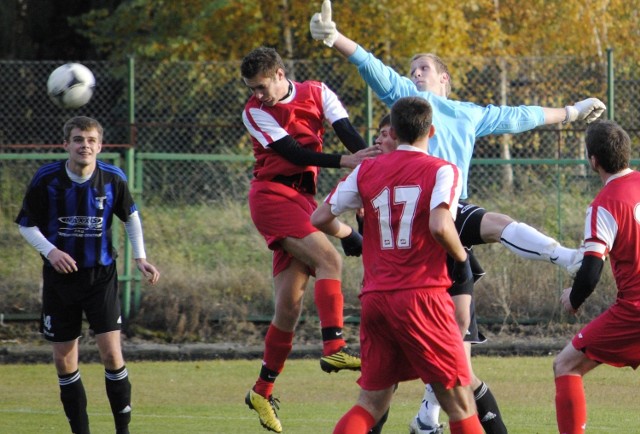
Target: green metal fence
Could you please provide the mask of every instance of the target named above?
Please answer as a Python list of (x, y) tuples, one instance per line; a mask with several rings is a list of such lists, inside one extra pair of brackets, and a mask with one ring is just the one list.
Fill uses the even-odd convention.
[[(63, 122), (78, 113), (98, 118), (104, 126), (106, 148), (102, 158), (114, 159), (125, 169), (144, 216), (147, 206), (180, 220), (185, 206), (223, 206), (226, 201), (245, 203), (252, 171), (252, 145), (240, 118), (249, 93), (239, 77), (239, 62), (181, 62), (147, 63), (129, 59), (121, 63), (84, 62), (95, 74), (97, 83), (94, 98), (82, 109), (64, 110), (53, 105), (46, 96), (46, 80), (49, 73), (63, 62), (30, 62), (0, 61), (0, 95), (4, 95), (0, 111), (0, 217), (0, 246), (11, 249), (9, 233), (15, 230), (9, 223), (16, 215), (26, 186), (42, 159), (59, 158)], [(583, 146), (584, 123), (543, 127), (519, 135), (483, 138), (478, 141), (469, 180), (470, 200), (493, 211), (508, 213), (574, 246), (582, 230), (583, 209), (599, 186), (585, 166)], [(489, 58), (447, 59), (454, 78), (451, 98), (490, 104), (562, 106), (594, 95), (609, 103), (609, 114), (628, 130), (634, 143), (634, 158), (640, 157), (640, 77), (635, 63), (622, 58), (615, 63), (611, 55), (606, 61), (568, 57), (495, 59)], [(289, 76), (295, 80), (315, 79), (324, 81), (339, 95), (361, 133), (370, 139), (378, 120), (387, 111), (359, 78), (353, 66), (342, 60), (310, 61), (288, 61)], [(135, 274), (128, 267), (120, 272), (131, 297), (126, 302), (126, 313), (138, 311), (140, 300)], [(345, 172), (340, 170), (321, 171), (319, 200)], [(328, 127), (325, 139), (328, 152), (343, 152), (333, 132)], [(0, 277), (0, 291), (12, 291), (17, 276)], [(408, 59), (386, 61), (400, 71), (407, 71)]]

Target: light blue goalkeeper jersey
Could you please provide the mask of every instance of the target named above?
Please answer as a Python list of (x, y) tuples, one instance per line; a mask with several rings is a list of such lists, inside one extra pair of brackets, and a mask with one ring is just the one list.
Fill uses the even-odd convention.
[(365, 81), (385, 104), (390, 107), (401, 97), (416, 96), (425, 98), (433, 106), (433, 124), (436, 130), (435, 135), (429, 142), (429, 154), (439, 157), (458, 166), (462, 173), (463, 183), (461, 199), (467, 199), (467, 188), (468, 174), (476, 138), (491, 134), (517, 133), (529, 130), (544, 124), (544, 114), (541, 106), (520, 106), (516, 107), (488, 105), (484, 107), (473, 103), (449, 100), (429, 92), (419, 91), (410, 79), (399, 74), (358, 45), (355, 52), (349, 57), (349, 61), (356, 65), (360, 74)]

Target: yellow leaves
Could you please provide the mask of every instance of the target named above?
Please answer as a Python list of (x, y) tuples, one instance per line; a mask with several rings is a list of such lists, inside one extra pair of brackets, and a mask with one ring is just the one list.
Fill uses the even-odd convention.
[[(635, 48), (640, 42), (639, 10), (640, 0), (594, 0), (586, 3), (582, 0), (406, 0), (401, 2), (394, 0), (335, 0), (333, 4), (333, 18), (339, 30), (383, 58), (407, 59), (415, 52), (433, 51), (444, 57), (478, 56), (498, 56), (601, 55), (609, 47), (614, 47), (620, 55), (638, 57)], [(290, 0), (186, 0), (180, 2), (157, 0), (136, 0), (122, 3), (115, 11), (94, 10), (73, 23), (98, 47), (119, 59), (131, 53), (157, 60), (238, 60), (251, 49), (259, 45), (274, 46), (284, 53), (290, 50), (293, 58), (317, 58), (338, 57), (336, 52), (320, 45), (309, 36), (308, 25), (311, 15), (320, 10), (321, 0), (302, 2)]]

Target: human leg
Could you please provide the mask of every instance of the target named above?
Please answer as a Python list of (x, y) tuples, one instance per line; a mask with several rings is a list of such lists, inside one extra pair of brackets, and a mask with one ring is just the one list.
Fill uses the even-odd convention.
[(555, 379), (556, 395), (555, 400), (558, 429), (561, 434), (581, 434), (585, 432), (587, 418), (586, 399), (582, 379), (585, 374), (598, 366), (598, 362), (589, 359), (583, 352), (576, 349), (570, 342), (555, 358), (553, 366)]
[(559, 242), (524, 223), (514, 221), (512, 218), (503, 214), (489, 212), (484, 215), (481, 225), (481, 236), (484, 242), (489, 243), (499, 242), (512, 252), (526, 259), (550, 262), (568, 268), (576, 261), (577, 250), (564, 247)]
[(267, 429), (276, 432), (282, 432), (282, 427), (277, 415), (277, 401), (272, 396), (275, 381), (283, 369), (287, 358), (291, 351), (295, 328), (301, 312), (304, 292), (309, 278), (307, 266), (298, 260), (294, 258), (286, 269), (277, 274), (274, 278), (275, 306), (275, 313), (265, 338), (265, 347), (260, 374), (255, 384), (245, 397), (245, 403), (258, 413), (261, 424)]
[(395, 385), (388, 388), (377, 391), (370, 391), (361, 389), (356, 405), (349, 410), (338, 422), (334, 430), (334, 434), (366, 434), (374, 426), (375, 422), (383, 417), (389, 407)]
[(60, 397), (64, 411), (71, 428), (72, 433), (77, 434), (90, 434), (88, 415), (87, 412), (87, 398), (78, 367), (78, 340), (64, 342), (55, 342), (52, 344), (53, 352), (53, 358), (57, 373), (60, 390)]
[(116, 429), (116, 434), (129, 434), (128, 428), (131, 418), (131, 384), (129, 380), (128, 373), (123, 357), (121, 345), (121, 332), (117, 330), (96, 335), (96, 341), (103, 364), (105, 368), (105, 388), (112, 412)]
[(427, 384), (425, 388), (425, 392), (417, 415), (412, 420), (409, 427), (409, 434), (440, 434), (444, 433), (444, 426), (439, 423), (439, 416), (441, 409), (440, 403), (439, 403), (431, 385)]
[(105, 388), (112, 412), (116, 429), (116, 434), (129, 434), (128, 428), (131, 418), (131, 386), (123, 355), (121, 343), (121, 313), (117, 282), (117, 273), (115, 263), (105, 267), (96, 267), (88, 272), (91, 291), (89, 295), (82, 300), (82, 305), (91, 329), (95, 332), (96, 343), (102, 363), (105, 369)]
[(464, 343), (466, 356), (472, 376), (472, 381), (471, 386), (479, 420), (486, 434), (506, 434), (508, 431), (502, 419), (501, 413), (496, 400), (487, 384), (478, 378), (473, 371), (471, 355), (471, 350), (472, 346), (471, 342), (465, 341)]
[[(439, 417), (441, 406), (431, 386), (426, 384), (424, 396), (417, 414), (410, 423), (410, 434), (436, 434), (443, 429), (439, 421)], [(461, 334), (466, 339), (469, 335), (469, 329), (471, 322), (472, 314), (471, 316), (472, 294), (452, 293), (449, 291), (455, 307), (455, 319)], [(475, 329), (477, 335), (477, 326)]]
[[(503, 434), (507, 432), (496, 400), (488, 386), (477, 377), (473, 371), (471, 360), (471, 348), (473, 343), (482, 343), (484, 337), (479, 334), (475, 318), (475, 310), (473, 300), (470, 295), (459, 294), (452, 297), (456, 308), (456, 320), (463, 334), (465, 353), (472, 377), (471, 384), (480, 422), (487, 434)], [(410, 425), (410, 434), (426, 434), (437, 433), (440, 428), (439, 419), (440, 405), (434, 393), (429, 393), (429, 386), (427, 386), (419, 412)], [(470, 312), (466, 316), (464, 312)]]
[(443, 409), (448, 414), (450, 429), (452, 434), (483, 434), (483, 429), (477, 415), (471, 387), (458, 385), (448, 389), (441, 383), (434, 382), (432, 385), (434, 392)]
[(43, 267), (43, 274), (42, 311), (40, 328), (43, 335), (52, 345), (53, 361), (56, 369), (60, 391), (60, 397), (66, 417), (74, 434), (90, 434), (87, 410), (87, 398), (79, 370), (79, 349), (78, 338), (81, 334), (82, 326), (82, 305), (76, 301), (76, 296), (84, 291), (90, 279), (87, 272), (82, 270), (68, 275), (61, 275), (49, 267)]
[(472, 362), (471, 353), (473, 345), (485, 342), (486, 338), (479, 332), (475, 312), (475, 304), (472, 297), (469, 309), (470, 313), (470, 318), (469, 325), (465, 334), (463, 344), (466, 358), (472, 378), (471, 385), (479, 419), (484, 429), (486, 434), (506, 434), (507, 430), (505, 426), (496, 400), (488, 386), (477, 377), (474, 372)]
[(314, 298), (322, 329), (323, 349), (323, 356), (321, 360), (321, 368), (327, 372), (331, 372), (346, 369), (356, 370), (360, 368), (360, 358), (346, 350), (346, 342), (343, 336), (343, 297), (341, 289), (342, 259), (337, 251), (322, 232), (314, 232), (301, 239), (287, 237), (282, 243), (283, 248), (294, 257), (306, 264), (315, 271)]

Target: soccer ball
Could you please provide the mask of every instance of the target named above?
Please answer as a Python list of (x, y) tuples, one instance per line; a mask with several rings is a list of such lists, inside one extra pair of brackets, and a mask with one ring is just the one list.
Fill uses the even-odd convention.
[(92, 96), (95, 83), (95, 79), (93, 74), (90, 69), (83, 65), (78, 63), (67, 63), (55, 69), (50, 75), (47, 82), (47, 88), (48, 94), (52, 101), (58, 106), (62, 108), (71, 109), (78, 108), (88, 103)]

